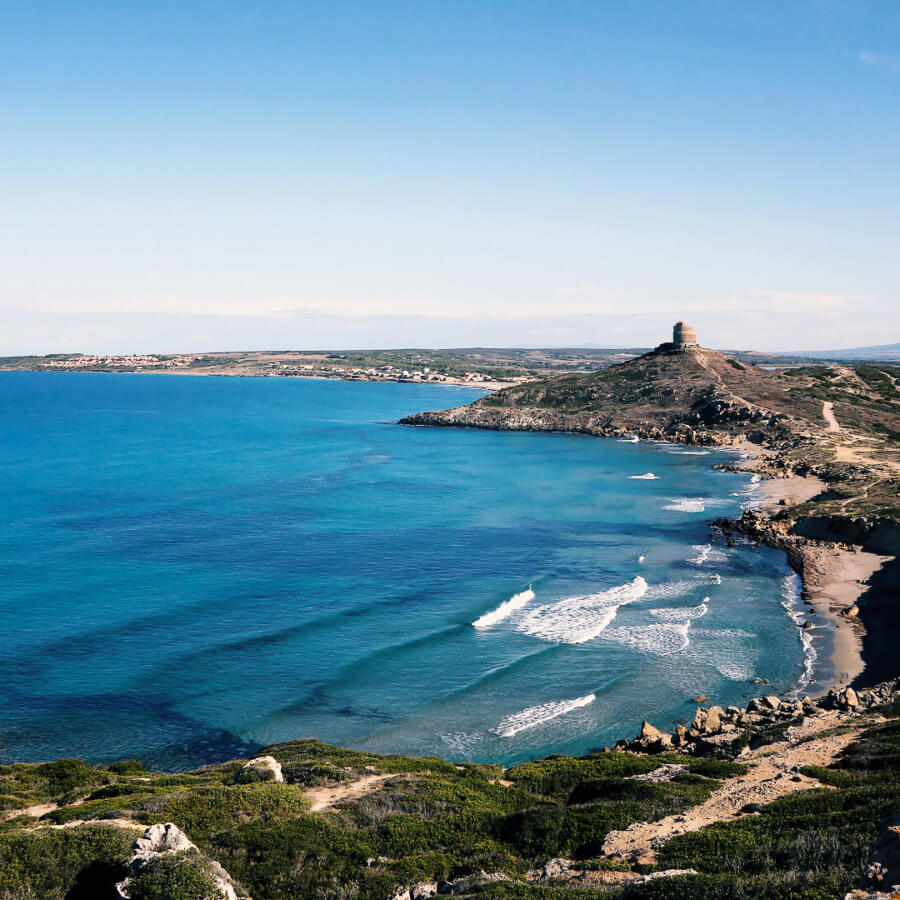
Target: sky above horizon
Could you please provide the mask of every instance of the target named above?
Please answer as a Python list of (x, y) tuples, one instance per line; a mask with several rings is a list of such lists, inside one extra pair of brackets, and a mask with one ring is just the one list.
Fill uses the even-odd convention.
[(900, 342), (900, 3), (859, 0), (584, 2), (266, 2), (36, 2), (0, 5), (0, 354), (463, 346), (649, 346), (667, 338), (674, 319), (691, 320), (706, 346), (771, 350), (829, 349)]

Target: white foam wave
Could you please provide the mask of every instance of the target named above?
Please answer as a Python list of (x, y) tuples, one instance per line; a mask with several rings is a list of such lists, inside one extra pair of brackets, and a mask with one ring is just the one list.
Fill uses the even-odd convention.
[(452, 753), (466, 753), (473, 747), (481, 742), (483, 736), (476, 733), (460, 732), (447, 732), (439, 734), (440, 739), (449, 749)]
[(812, 637), (808, 629), (801, 628), (806, 619), (806, 614), (801, 602), (801, 591), (802, 583), (800, 577), (796, 574), (792, 573), (785, 576), (781, 584), (782, 605), (800, 630), (799, 635), (804, 656), (803, 671), (798, 681), (798, 688), (803, 689), (813, 681), (815, 665), (818, 655), (813, 643)]
[(694, 579), (690, 580), (685, 580), (665, 582), (648, 587), (646, 594), (647, 599), (670, 599), (684, 596), (692, 592), (700, 584), (706, 583), (701, 579)]
[(640, 440), (637, 435), (633, 435), (626, 438), (619, 439), (618, 443), (619, 442), (636, 443)]
[(525, 730), (540, 726), (560, 716), (590, 704), (596, 699), (595, 694), (590, 694), (569, 700), (551, 702), (528, 708), (504, 718), (492, 731), (501, 737), (509, 738)]
[(662, 508), (666, 509), (681, 512), (700, 513), (705, 512), (706, 508), (703, 498), (678, 498), (673, 500)]
[(709, 455), (709, 451), (703, 450), (679, 450), (673, 449), (673, 450), (664, 451), (673, 455)]
[(669, 655), (683, 651), (689, 646), (690, 641), (688, 633), (692, 622), (688, 620), (680, 623), (658, 624), (610, 629), (603, 635), (603, 639), (615, 642), (640, 651), (662, 656)]
[(637, 601), (647, 593), (648, 584), (642, 577), (638, 576), (630, 582), (595, 594), (565, 598), (540, 607), (527, 614), (516, 627), (516, 631), (556, 643), (580, 644), (597, 637), (615, 617), (620, 606)]
[(707, 603), (709, 599), (707, 596), (702, 603), (696, 606), (688, 607), (674, 607), (649, 610), (650, 614), (664, 622), (675, 623), (679, 623), (687, 620), (688, 622), (706, 615), (708, 608)]
[(635, 480), (658, 480), (660, 477), (651, 472), (650, 472), (639, 475), (635, 475), (629, 476), (630, 479)]
[(708, 561), (717, 562), (723, 562), (727, 559), (726, 554), (722, 551), (714, 548), (709, 544), (704, 545), (693, 545), (692, 549), (697, 551), (697, 556), (686, 560), (690, 563), (696, 565), (701, 565)]
[(749, 681), (753, 676), (755, 671), (752, 665), (726, 661), (717, 663), (714, 666), (717, 671), (725, 677), (733, 681), (740, 682)]
[(535, 596), (534, 591), (530, 588), (522, 592), (516, 594), (496, 608), (473, 621), (472, 625), (476, 628), (482, 628), (494, 625), (509, 617), (512, 613), (528, 604)]

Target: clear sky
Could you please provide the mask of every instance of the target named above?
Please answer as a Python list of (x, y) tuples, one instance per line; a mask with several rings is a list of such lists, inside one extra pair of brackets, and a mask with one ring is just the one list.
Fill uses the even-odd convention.
[(105, 2), (0, 0), (0, 353), (488, 345), (649, 345), (662, 340), (676, 317), (694, 322), (706, 346), (770, 349), (817, 349), (900, 342), (900, 3), (895, 0), (674, 0), (329, 2)]

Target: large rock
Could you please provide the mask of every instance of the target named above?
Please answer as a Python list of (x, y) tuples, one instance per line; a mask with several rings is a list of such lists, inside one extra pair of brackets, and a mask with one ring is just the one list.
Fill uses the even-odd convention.
[(900, 891), (900, 814), (883, 819), (879, 824), (879, 834), (874, 848), (867, 862), (864, 874), (860, 882), (860, 888), (866, 890), (883, 891), (891, 893)]
[(643, 720), (639, 737), (639, 740), (658, 740), (662, 733), (650, 723)]
[(249, 760), (237, 774), (236, 781), (240, 783), (245, 783), (257, 781), (272, 781), (278, 783), (285, 783), (281, 765), (274, 757), (266, 755)]
[[(115, 886), (119, 897), (129, 900), (130, 896), (128, 888), (131, 881), (138, 876), (149, 865), (156, 860), (166, 856), (184, 854), (196, 854), (200, 857), (199, 850), (173, 822), (156, 824), (148, 827), (142, 836), (133, 843), (133, 855), (129, 862), (129, 873), (127, 878)], [(221, 900), (247, 900), (246, 895), (239, 894), (230, 876), (220, 864), (206, 857), (201, 857), (205, 869), (218, 890)]]

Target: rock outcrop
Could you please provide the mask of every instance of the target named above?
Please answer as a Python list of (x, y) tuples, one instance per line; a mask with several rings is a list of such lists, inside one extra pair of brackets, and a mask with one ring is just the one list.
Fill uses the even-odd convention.
[(202, 867), (219, 894), (221, 900), (249, 900), (244, 893), (239, 893), (234, 882), (224, 868), (215, 861), (203, 856), (193, 842), (172, 822), (156, 824), (148, 827), (141, 838), (137, 839), (133, 846), (133, 855), (129, 862), (129, 873), (127, 878), (115, 886), (118, 896), (126, 900), (130, 899), (129, 885), (157, 860), (172, 856), (187, 856), (202, 862)]
[(281, 765), (273, 756), (261, 756), (248, 761), (237, 774), (235, 780), (239, 783), (248, 783), (256, 781), (273, 781), (277, 783), (285, 783)]
[(846, 894), (844, 900), (892, 900), (900, 894), (900, 814), (882, 820), (879, 824), (879, 835), (874, 848), (867, 862), (864, 874), (859, 885), (860, 889)]

